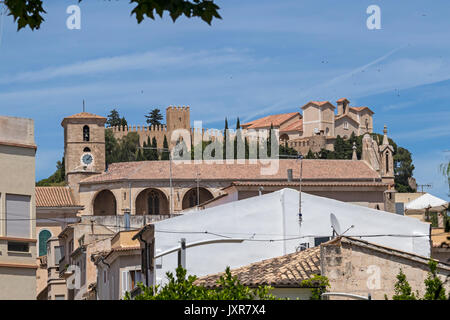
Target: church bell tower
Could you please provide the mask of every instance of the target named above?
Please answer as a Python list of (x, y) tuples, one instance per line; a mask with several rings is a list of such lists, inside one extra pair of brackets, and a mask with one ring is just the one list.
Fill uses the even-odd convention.
[(78, 194), (78, 183), (82, 180), (92, 175), (101, 173), (105, 171), (105, 128), (106, 118), (86, 112), (83, 112), (64, 118), (61, 124), (64, 129), (64, 147), (65, 167), (66, 181), (75, 193)]

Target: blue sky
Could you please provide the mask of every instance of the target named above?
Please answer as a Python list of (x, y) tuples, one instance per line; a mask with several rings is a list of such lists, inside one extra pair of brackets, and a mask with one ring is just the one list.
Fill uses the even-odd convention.
[[(368, 106), (374, 111), (375, 131), (381, 133), (384, 123), (389, 127), (389, 135), (399, 144), (412, 152), (416, 168), (414, 174), (419, 183), (433, 183), (433, 189), (426, 189), (439, 197), (447, 197), (446, 181), (439, 173), (439, 164), (450, 156), (450, 118), (450, 39), (449, 2), (444, 0), (426, 1), (391, 1), (317, 0), (313, 1), (217, 0), (223, 20), (213, 22), (212, 27), (197, 19), (180, 18), (175, 24), (168, 18), (145, 21), (139, 25), (130, 13), (133, 7), (127, 0), (110, 1), (90, 0), (81, 2), (81, 30), (66, 29), (67, 8), (77, 0), (45, 0), (45, 8), (48, 13), (40, 30), (17, 32), (11, 17), (2, 16), (0, 51), (0, 114), (34, 118), (37, 145), (37, 179), (48, 177), (55, 169), (55, 164), (63, 155), (63, 131), (60, 125), (62, 117), (82, 111), (82, 99), (86, 100), (87, 111), (106, 116), (112, 108), (117, 108), (130, 124), (144, 124), (144, 114), (155, 106), (163, 110), (169, 105), (190, 105), (192, 120), (203, 120), (204, 126), (222, 129), (225, 116), (233, 123), (238, 115), (242, 121), (269, 114), (296, 111), (309, 100), (328, 100), (332, 102), (346, 96), (354, 106)], [(366, 9), (372, 3), (381, 7), (381, 30), (368, 30)]]

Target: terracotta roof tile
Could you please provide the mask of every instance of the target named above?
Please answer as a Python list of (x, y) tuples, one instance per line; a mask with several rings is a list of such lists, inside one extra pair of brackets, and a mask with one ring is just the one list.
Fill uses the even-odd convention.
[(76, 119), (74, 118), (81, 119), (87, 119), (91, 118), (100, 119), (105, 119), (106, 121), (106, 118), (98, 115), (86, 112), (80, 112), (82, 113), (78, 113), (64, 118), (72, 119)]
[(372, 113), (374, 113), (370, 108), (366, 106), (361, 106), (363, 107), (350, 107), (350, 109), (352, 109), (358, 112), (365, 110), (367, 110)]
[[(320, 275), (320, 245), (306, 250), (258, 262), (232, 270), (231, 271), (232, 275), (237, 277), (242, 284), (247, 286), (254, 287), (262, 285), (269, 285), (275, 287), (300, 287), (301, 281), (309, 279), (315, 274)], [(202, 285), (206, 287), (217, 287), (217, 280), (225, 273), (217, 273), (219, 274), (208, 275), (200, 278), (195, 281), (195, 285)]]
[[(380, 182), (308, 182), (302, 181), (302, 186), (309, 187), (307, 186), (320, 187), (329, 187), (327, 186), (336, 187), (376, 187), (378, 186), (387, 187), (389, 184), (379, 181)], [(267, 181), (235, 181), (230, 185), (237, 186), (251, 186), (284, 187), (299, 187), (299, 181), (290, 181), (292, 182), (284, 181), (273, 182)]]
[(278, 127), (283, 123), (288, 120), (289, 120), (295, 116), (300, 116), (300, 112), (292, 112), (294, 113), (290, 113), (271, 115), (240, 125), (244, 128), (249, 129), (267, 128), (271, 126), (273, 124), (274, 127)]
[(286, 126), (281, 129), (280, 128), (280, 132), (298, 131), (303, 131), (303, 121), (301, 118), (299, 121), (293, 122), (293, 123)]
[(302, 106), (301, 108), (303, 109), (310, 104), (313, 104), (318, 106), (322, 106), (328, 104), (334, 108), (336, 107), (331, 103), (328, 101), (309, 101), (309, 102)]
[(76, 207), (81, 206), (77, 204), (69, 187), (62, 186), (60, 187), (36, 187), (35, 191), (36, 193), (36, 207)]
[[(173, 161), (172, 170), (172, 179), (177, 180), (196, 180), (198, 171), (202, 180), (225, 181), (280, 181), (287, 181), (287, 169), (292, 169), (294, 179), (299, 176), (299, 162), (295, 159), (279, 159), (277, 171), (270, 175), (261, 173), (263, 168), (268, 168), (270, 164), (263, 164), (259, 161), (255, 164), (248, 161), (244, 163), (215, 163), (211, 160), (206, 160), (200, 165), (193, 162), (185, 163), (181, 161)], [(333, 181), (350, 182), (359, 181), (372, 182), (381, 181), (380, 175), (365, 162), (360, 160), (337, 160), (319, 159), (315, 160), (305, 159), (303, 163), (303, 179), (307, 180), (327, 182)], [(139, 162), (132, 162), (114, 163), (110, 165), (107, 172), (82, 180), (80, 184), (86, 184), (130, 180), (152, 180), (160, 181), (169, 179), (169, 161), (141, 161)]]

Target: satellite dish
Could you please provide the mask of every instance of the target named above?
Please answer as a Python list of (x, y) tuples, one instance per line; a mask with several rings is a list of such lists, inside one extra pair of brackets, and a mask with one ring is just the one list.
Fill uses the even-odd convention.
[(331, 226), (333, 230), (333, 236), (335, 232), (338, 236), (341, 235), (341, 230), (340, 225), (336, 217), (332, 212), (330, 215)]

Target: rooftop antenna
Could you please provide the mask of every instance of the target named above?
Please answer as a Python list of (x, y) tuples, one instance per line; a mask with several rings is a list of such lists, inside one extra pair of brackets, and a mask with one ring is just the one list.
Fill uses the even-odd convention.
[(85, 112), (85, 101), (83, 98), (83, 112)]
[(331, 226), (333, 230), (333, 238), (337, 237), (342, 236), (349, 230), (352, 228), (354, 228), (354, 225), (352, 225), (347, 229), (345, 231), (341, 233), (341, 228), (338, 220), (336, 216), (332, 213), (330, 215)]
[(341, 230), (340, 225), (336, 217), (332, 212), (330, 215), (331, 226), (333, 230), (333, 238), (341, 235)]
[(432, 188), (432, 184), (418, 184), (417, 187), (421, 188), (421, 192), (423, 193), (424, 187), (427, 188)]

